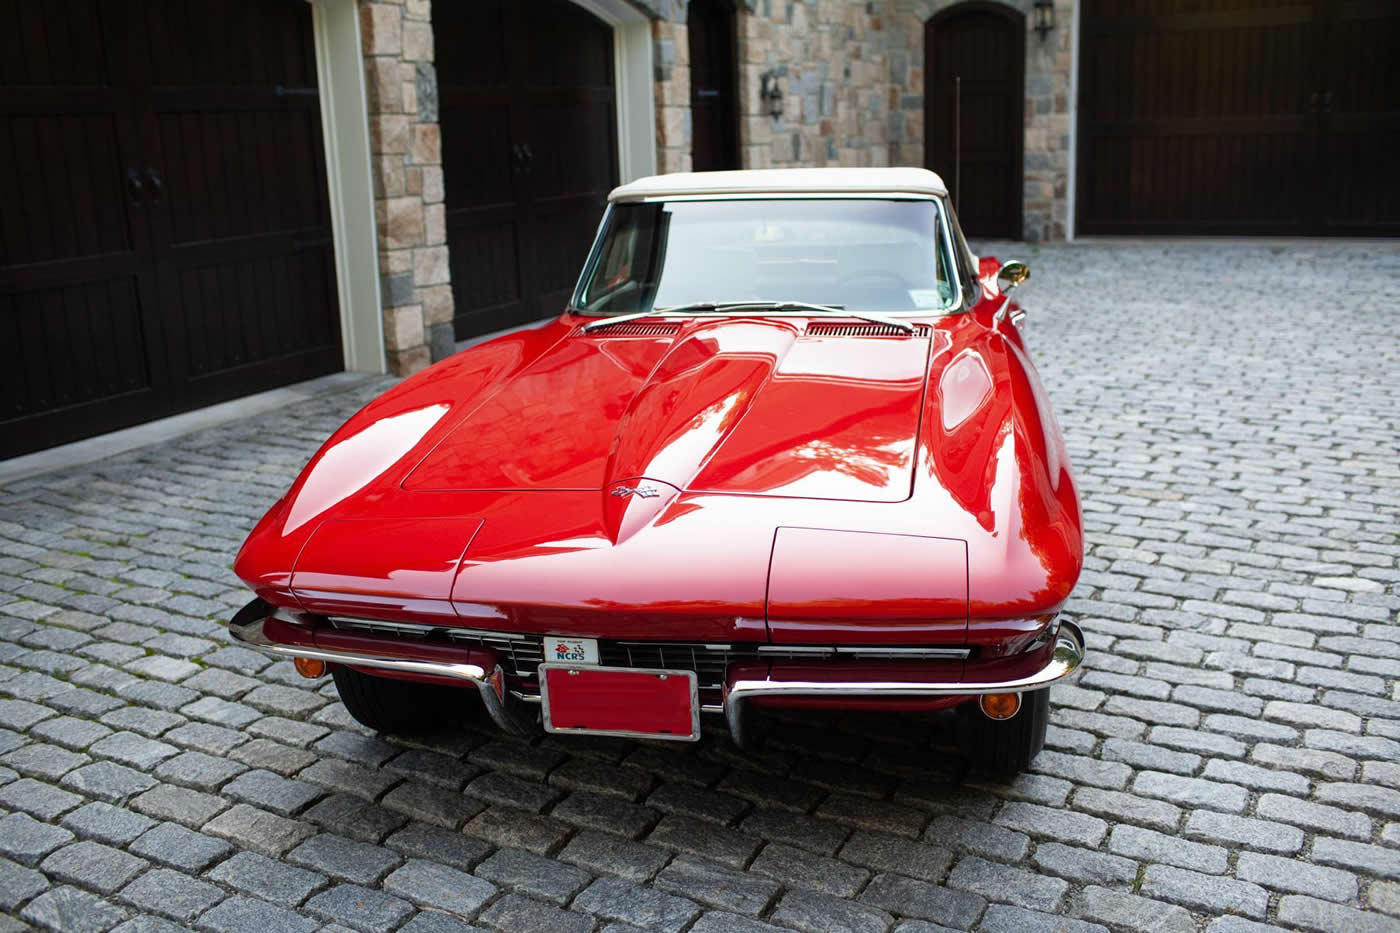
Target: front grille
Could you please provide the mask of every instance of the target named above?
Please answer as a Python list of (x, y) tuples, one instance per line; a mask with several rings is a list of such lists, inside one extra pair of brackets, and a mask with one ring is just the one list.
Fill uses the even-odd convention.
[[(660, 670), (695, 671), (700, 690), (722, 690), (729, 665), (745, 662), (774, 661), (961, 659), (969, 653), (962, 647), (902, 646), (787, 646), (762, 643), (740, 644), (599, 640), (599, 662), (602, 666)], [(530, 681), (536, 679), (538, 665), (543, 662), (543, 638), (537, 635), (470, 630), (451, 627), (354, 619), (331, 619), (331, 623), (336, 629), (365, 632), (412, 640), (445, 639), (455, 643), (495, 649), (506, 675)]]
[(367, 632), (413, 640), (423, 640), (431, 637), (444, 638), (454, 643), (494, 649), (500, 656), (502, 666), (507, 674), (534, 678), (538, 666), (543, 660), (543, 648), (540, 636), (468, 630), (450, 627), (356, 619), (330, 619), (331, 623), (336, 629)]
[(724, 685), (726, 670), (731, 663), (758, 660), (757, 647), (688, 643), (634, 642), (615, 642), (605, 641), (599, 643), (600, 663), (605, 666), (694, 671), (697, 675), (697, 684), (700, 689), (721, 689)]
[(806, 327), (805, 336), (819, 336), (866, 337), (927, 337), (931, 329), (928, 324), (915, 324), (913, 334), (895, 326), (871, 322), (862, 323), (811, 322)]

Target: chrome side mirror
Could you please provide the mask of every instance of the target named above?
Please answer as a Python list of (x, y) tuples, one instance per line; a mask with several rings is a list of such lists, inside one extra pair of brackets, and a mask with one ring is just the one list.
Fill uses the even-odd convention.
[(1018, 260), (1009, 260), (1002, 265), (997, 274), (997, 281), (1002, 294), (1008, 293), (1028, 280), (1030, 276), (1030, 268), (1026, 263)]
[[(994, 315), (994, 320), (998, 322), (1005, 320), (1011, 301), (1009, 293), (1030, 278), (1030, 267), (1024, 262), (1016, 260), (1009, 260), (1002, 265), (997, 274), (997, 282), (1004, 300)], [(1024, 318), (1024, 311), (1019, 309), (1010, 314), (1012, 325), (1019, 325)]]

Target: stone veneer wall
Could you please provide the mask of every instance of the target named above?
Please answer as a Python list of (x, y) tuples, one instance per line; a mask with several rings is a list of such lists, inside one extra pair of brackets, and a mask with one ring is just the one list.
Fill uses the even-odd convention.
[[(903, 92), (891, 84), (888, 50), (890, 41), (878, 12), (871, 14), (866, 3), (846, 0), (739, 0), (738, 45), (742, 161), (745, 168), (839, 165), (890, 165), (889, 139), (891, 102), (898, 103)], [(690, 94), (686, 6), (676, 2), (654, 26), (657, 79), (658, 170), (662, 172), (690, 170)], [(783, 118), (773, 119), (759, 93), (764, 73), (776, 74), (785, 97)]]
[(453, 353), (452, 327), (453, 302), (449, 277), (442, 162), (430, 0), (361, 0), (360, 8), (367, 91), (386, 353), (389, 372), (405, 376)]
[[(839, 165), (867, 166), (924, 164), (924, 23), (955, 0), (740, 0), (739, 36), (742, 159), (745, 168)], [(1065, 238), (1069, 173), (1071, 42), (1074, 29), (1073, 0), (1055, 0), (1056, 28), (1044, 41), (1032, 30), (1031, 0), (1008, 2), (1027, 16), (1023, 236), (1030, 242)], [(689, 63), (685, 5), (634, 1), (662, 18), (654, 22), (659, 172), (690, 170)], [(778, 75), (785, 98), (784, 117), (774, 120), (758, 94), (765, 71)]]

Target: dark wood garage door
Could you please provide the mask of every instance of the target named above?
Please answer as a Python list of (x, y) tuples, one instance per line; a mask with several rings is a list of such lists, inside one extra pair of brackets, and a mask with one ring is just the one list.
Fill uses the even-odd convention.
[(940, 174), (949, 188), (963, 229), (974, 237), (1022, 238), (1025, 24), (1023, 15), (1001, 3), (971, 1), (948, 8), (927, 22), (925, 29), (926, 90), (925, 97), (925, 166)]
[(291, 0), (44, 0), (2, 0), (0, 39), (0, 377), (4, 385), (0, 458), (332, 371), (342, 364), (309, 5)]
[(1080, 233), (1159, 233), (1400, 235), (1400, 183), (1393, 169), (1400, 142), (1400, 2), (1381, 0), (1084, 0), (1079, 102), (1077, 228)]
[(568, 0), (476, 0), (435, 5), (434, 27), (446, 193), (447, 229), (455, 309), (454, 330), (458, 340), (561, 312), (568, 300), (618, 174), (612, 28)]

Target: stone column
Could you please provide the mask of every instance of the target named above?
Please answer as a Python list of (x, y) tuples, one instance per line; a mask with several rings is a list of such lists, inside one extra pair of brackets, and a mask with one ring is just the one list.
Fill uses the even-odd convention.
[(691, 171), (692, 166), (689, 48), (688, 30), (684, 20), (655, 19), (652, 25), (657, 117), (657, 172), (662, 173)]
[(430, 0), (360, 0), (367, 93), (387, 361), (390, 372), (409, 375), (453, 352), (451, 293), (446, 242), (444, 189)]
[(1073, 33), (1078, 26), (1073, 17), (1073, 0), (1055, 0), (1056, 28), (1043, 39), (1033, 30), (1034, 15), (1028, 15), (1024, 168), (1023, 236), (1029, 242), (1063, 240), (1066, 234), (1070, 120), (1069, 101)]

